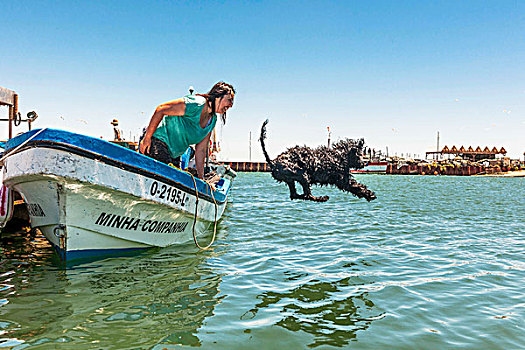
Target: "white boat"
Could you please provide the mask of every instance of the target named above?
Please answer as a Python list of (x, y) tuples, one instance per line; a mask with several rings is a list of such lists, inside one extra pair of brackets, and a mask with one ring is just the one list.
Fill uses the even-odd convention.
[[(0, 230), (4, 228), (11, 219), (13, 215), (14, 209), (14, 196), (13, 191), (9, 188), (3, 183), (3, 171), (0, 175)], [(4, 141), (0, 146), (2, 149), (5, 145)]]
[(366, 163), (366, 164), (362, 169), (352, 170), (353, 173), (378, 174), (386, 174), (387, 169), (388, 165), (388, 161), (370, 161)]
[(11, 218), (12, 218), (14, 210), (14, 206), (13, 191), (1, 182), (0, 185), (0, 229), (4, 228)]
[(225, 168), (217, 169), (222, 178), (215, 184), (215, 191), (206, 183), (184, 171), (177, 169), (131, 150), (99, 139), (60, 130), (40, 129), (25, 133), (8, 141), (3, 170), (4, 183), (21, 194), (28, 208), (32, 227), (40, 229), (64, 260), (118, 253), (127, 250), (166, 246), (183, 243), (193, 240), (197, 242), (210, 241), (210, 226), (218, 221), (224, 212), (235, 173)]

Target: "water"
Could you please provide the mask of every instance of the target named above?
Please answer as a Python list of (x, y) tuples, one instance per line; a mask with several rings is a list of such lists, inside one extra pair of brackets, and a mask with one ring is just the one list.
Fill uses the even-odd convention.
[(52, 250), (41, 236), (3, 234), (0, 269), (0, 347), (20, 349), (170, 349), (188, 346), (209, 349), (324, 349), (335, 348), (358, 349), (458, 348), (473, 349), (524, 349), (525, 344), (525, 182), (523, 178), (432, 177), (363, 175), (358, 178), (377, 193), (378, 199), (370, 204), (333, 189), (314, 188), (314, 194), (331, 196), (327, 203), (314, 203), (289, 200), (286, 186), (274, 182), (268, 174), (242, 174), (237, 178), (229, 207), (219, 226), (217, 242), (210, 251), (200, 252), (192, 245), (149, 250), (139, 255), (82, 263), (63, 270), (58, 264)]

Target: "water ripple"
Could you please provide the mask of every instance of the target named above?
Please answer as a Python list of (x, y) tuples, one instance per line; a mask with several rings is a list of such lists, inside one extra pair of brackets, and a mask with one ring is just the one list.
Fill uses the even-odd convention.
[(18, 349), (35, 347), (128, 349), (145, 348), (161, 349), (182, 346), (197, 346), (214, 349), (279, 348), (301, 349), (306, 348), (455, 348), (518, 349), (525, 345), (525, 300), (523, 294), (525, 243), (525, 188), (523, 179), (495, 179), (462, 177), (360, 176), (360, 180), (376, 191), (378, 199), (370, 203), (329, 188), (314, 189), (314, 193), (330, 195), (328, 203), (313, 203), (289, 200), (286, 186), (274, 182), (268, 174), (239, 174), (230, 203), (219, 228), (216, 243), (210, 251), (200, 252), (190, 245), (153, 250), (134, 257), (115, 258), (81, 265), (65, 270), (56, 267), (52, 251), (38, 235), (3, 237), (3, 259), (0, 265), (0, 328), (5, 346)]

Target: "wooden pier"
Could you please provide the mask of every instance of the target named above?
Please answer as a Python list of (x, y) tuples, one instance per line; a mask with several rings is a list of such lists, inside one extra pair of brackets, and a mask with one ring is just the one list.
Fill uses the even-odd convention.
[(0, 88), (0, 106), (7, 106), (8, 108), (9, 117), (7, 119), (3, 118), (0, 118), (0, 121), (8, 121), (8, 139), (11, 139), (13, 136), (13, 126), (17, 126), (21, 124), (21, 122), (26, 122), (28, 125), (28, 129), (30, 132), (32, 122), (34, 122), (38, 116), (36, 112), (34, 111), (27, 113), (27, 117), (24, 119), (19, 111), (18, 104), (19, 99), (18, 94), (11, 90), (1, 87)]
[(230, 166), (230, 168), (238, 172), (270, 172), (271, 170), (269, 166), (266, 162), (221, 162), (224, 164)]

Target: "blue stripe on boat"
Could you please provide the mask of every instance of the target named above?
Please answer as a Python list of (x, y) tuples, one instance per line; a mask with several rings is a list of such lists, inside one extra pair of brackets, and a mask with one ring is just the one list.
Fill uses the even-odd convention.
[(118, 257), (132, 255), (144, 252), (149, 249), (153, 249), (157, 247), (130, 248), (116, 249), (95, 249), (79, 250), (65, 251), (49, 241), (51, 245), (55, 250), (60, 257), (62, 261), (69, 263), (73, 261), (74, 263), (78, 263), (78, 260), (97, 259), (95, 260), (111, 257)]
[[(56, 142), (77, 147), (109, 158), (163, 176), (179, 183), (191, 189), (195, 188), (191, 175), (186, 172), (177, 169), (132, 150), (128, 149), (101, 139), (57, 129), (47, 129), (31, 140), (31, 142), (40, 140)], [(35, 129), (10, 139), (7, 143), (6, 151), (14, 148), (21, 144), (42, 129)], [(210, 196), (210, 190), (208, 185), (202, 180), (195, 178), (199, 192)], [(213, 194), (217, 202), (225, 202), (228, 192), (214, 191)]]
[[(144, 248), (137, 248), (115, 249), (98, 249), (80, 250), (68, 251), (64, 260), (68, 261), (81, 259), (96, 258), (100, 258), (114, 256), (114, 257), (127, 255), (153, 248), (154, 247), (148, 247)], [(59, 252), (58, 251), (59, 255), (63, 256), (63, 252)]]

